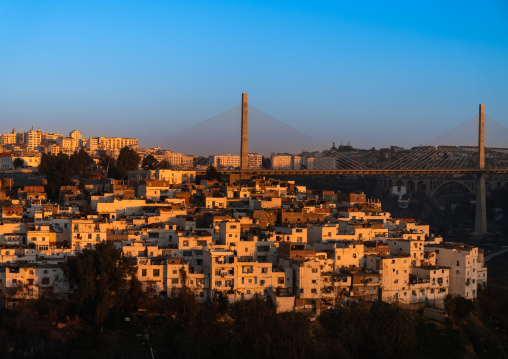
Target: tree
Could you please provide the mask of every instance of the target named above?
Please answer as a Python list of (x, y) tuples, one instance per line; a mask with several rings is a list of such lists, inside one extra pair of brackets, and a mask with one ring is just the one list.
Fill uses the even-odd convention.
[(99, 166), (102, 170), (103, 174), (108, 177), (113, 177), (113, 175), (116, 171), (116, 163), (115, 159), (108, 155), (104, 154), (102, 154), (99, 159)]
[(69, 156), (63, 153), (59, 153), (58, 155), (48, 154), (43, 154), (41, 158), (41, 162), (39, 166), (39, 173), (46, 175), (47, 185), (47, 189), (48, 195), (54, 199), (58, 197), (60, 187), (66, 185), (70, 185), (72, 180), (72, 176), (74, 173), (73, 167), (71, 164)]
[(208, 180), (216, 180), (220, 181), (222, 177), (221, 173), (217, 171), (217, 170), (213, 165), (209, 165), (209, 166), (206, 171), (206, 175)]
[(125, 178), (129, 171), (134, 171), (138, 169), (140, 161), (140, 157), (135, 150), (131, 149), (126, 146), (120, 150), (120, 152), (116, 162), (117, 172), (118, 176)]
[(444, 299), (444, 305), (445, 309), (448, 313), (453, 319), (458, 320), (464, 319), (470, 313), (474, 310), (474, 305), (473, 301), (467, 299), (459, 296), (455, 295), (448, 294)]
[(24, 160), (22, 158), (16, 157), (18, 158), (14, 159), (13, 163), (14, 169), (17, 169), (23, 167), (24, 163)]
[(159, 161), (152, 155), (150, 154), (143, 159), (141, 167), (145, 170), (154, 170), (158, 168)]
[(120, 250), (115, 248), (113, 242), (109, 241), (106, 241), (96, 244), (95, 249), (85, 249), (75, 257), (69, 257), (63, 266), (64, 273), (71, 284), (75, 286), (74, 297), (80, 308), (83, 313), (94, 320), (96, 324), (102, 324), (108, 319), (113, 311), (121, 310), (127, 302), (126, 298), (129, 298), (131, 289), (126, 278), (131, 277), (135, 274), (136, 269), (135, 262), (128, 258), (122, 258)]
[(172, 169), (172, 167), (170, 163), (167, 159), (162, 160), (159, 164), (159, 168), (162, 169)]
[(86, 177), (89, 173), (89, 168), (93, 161), (90, 155), (82, 148), (78, 151), (75, 151), (70, 157), (71, 166), (72, 166), (74, 174), (78, 175), (82, 178)]

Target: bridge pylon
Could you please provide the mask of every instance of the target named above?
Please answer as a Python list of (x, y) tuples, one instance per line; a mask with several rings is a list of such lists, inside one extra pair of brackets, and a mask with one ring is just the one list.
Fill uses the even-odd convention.
[(241, 121), (241, 149), (240, 166), (240, 170), (243, 171), (248, 170), (248, 93), (242, 93), (242, 98)]
[[(485, 173), (481, 173), (477, 175), (476, 197), (475, 220), (475, 233), (482, 235), (487, 233), (486, 204), (486, 198)], [(485, 169), (485, 123), (484, 104), (479, 104), (479, 116), (478, 159), (478, 168), (481, 170)]]

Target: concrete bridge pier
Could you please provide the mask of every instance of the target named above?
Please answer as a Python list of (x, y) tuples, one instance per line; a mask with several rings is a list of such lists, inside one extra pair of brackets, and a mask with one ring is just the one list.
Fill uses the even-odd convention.
[[(476, 198), (475, 221), (475, 233), (482, 235), (487, 233), (486, 206), (486, 198), (485, 175), (486, 174), (482, 173), (477, 176)], [(479, 109), (478, 153), (478, 168), (481, 170), (485, 169), (485, 126), (484, 104), (480, 104)]]
[(248, 111), (248, 93), (242, 93), (242, 98), (241, 121), (241, 147), (240, 170), (244, 171), (248, 170)]
[(486, 195), (485, 174), (478, 174), (477, 178), (476, 197), (475, 222), (475, 233), (484, 235), (483, 234), (487, 233), (486, 205)]

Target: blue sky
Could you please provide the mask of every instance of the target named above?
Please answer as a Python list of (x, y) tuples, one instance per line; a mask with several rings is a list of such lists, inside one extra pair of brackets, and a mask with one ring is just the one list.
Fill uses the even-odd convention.
[(487, 115), (508, 127), (508, 3), (504, 0), (465, 1), (84, 1), (48, 1), (0, 0), (0, 133), (39, 127), (44, 131), (66, 133), (78, 128), (87, 136), (110, 136), (139, 137), (142, 146), (150, 146), (240, 103), (241, 92), (248, 92), (251, 105), (324, 143), (347, 142), (362, 148), (398, 145), (406, 147), (426, 143), (475, 115), (479, 103), (485, 103)]

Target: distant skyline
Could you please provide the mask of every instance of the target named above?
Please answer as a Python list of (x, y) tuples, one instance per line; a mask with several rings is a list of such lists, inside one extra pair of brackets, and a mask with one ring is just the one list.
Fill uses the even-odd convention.
[(107, 136), (138, 137), (141, 147), (152, 146), (177, 133), (240, 104), (242, 91), (249, 93), (249, 104), (325, 144), (348, 143), (359, 148), (396, 146), (409, 147), (427, 143), (477, 114), (479, 104), (484, 102), (487, 115), (508, 128), (508, 2), (501, 0), (471, 1), (379, 2), (307, 1), (80, 1), (0, 1), (0, 132), (25, 131), (31, 128), (66, 134), (75, 129), (82, 131), (85, 137)]

